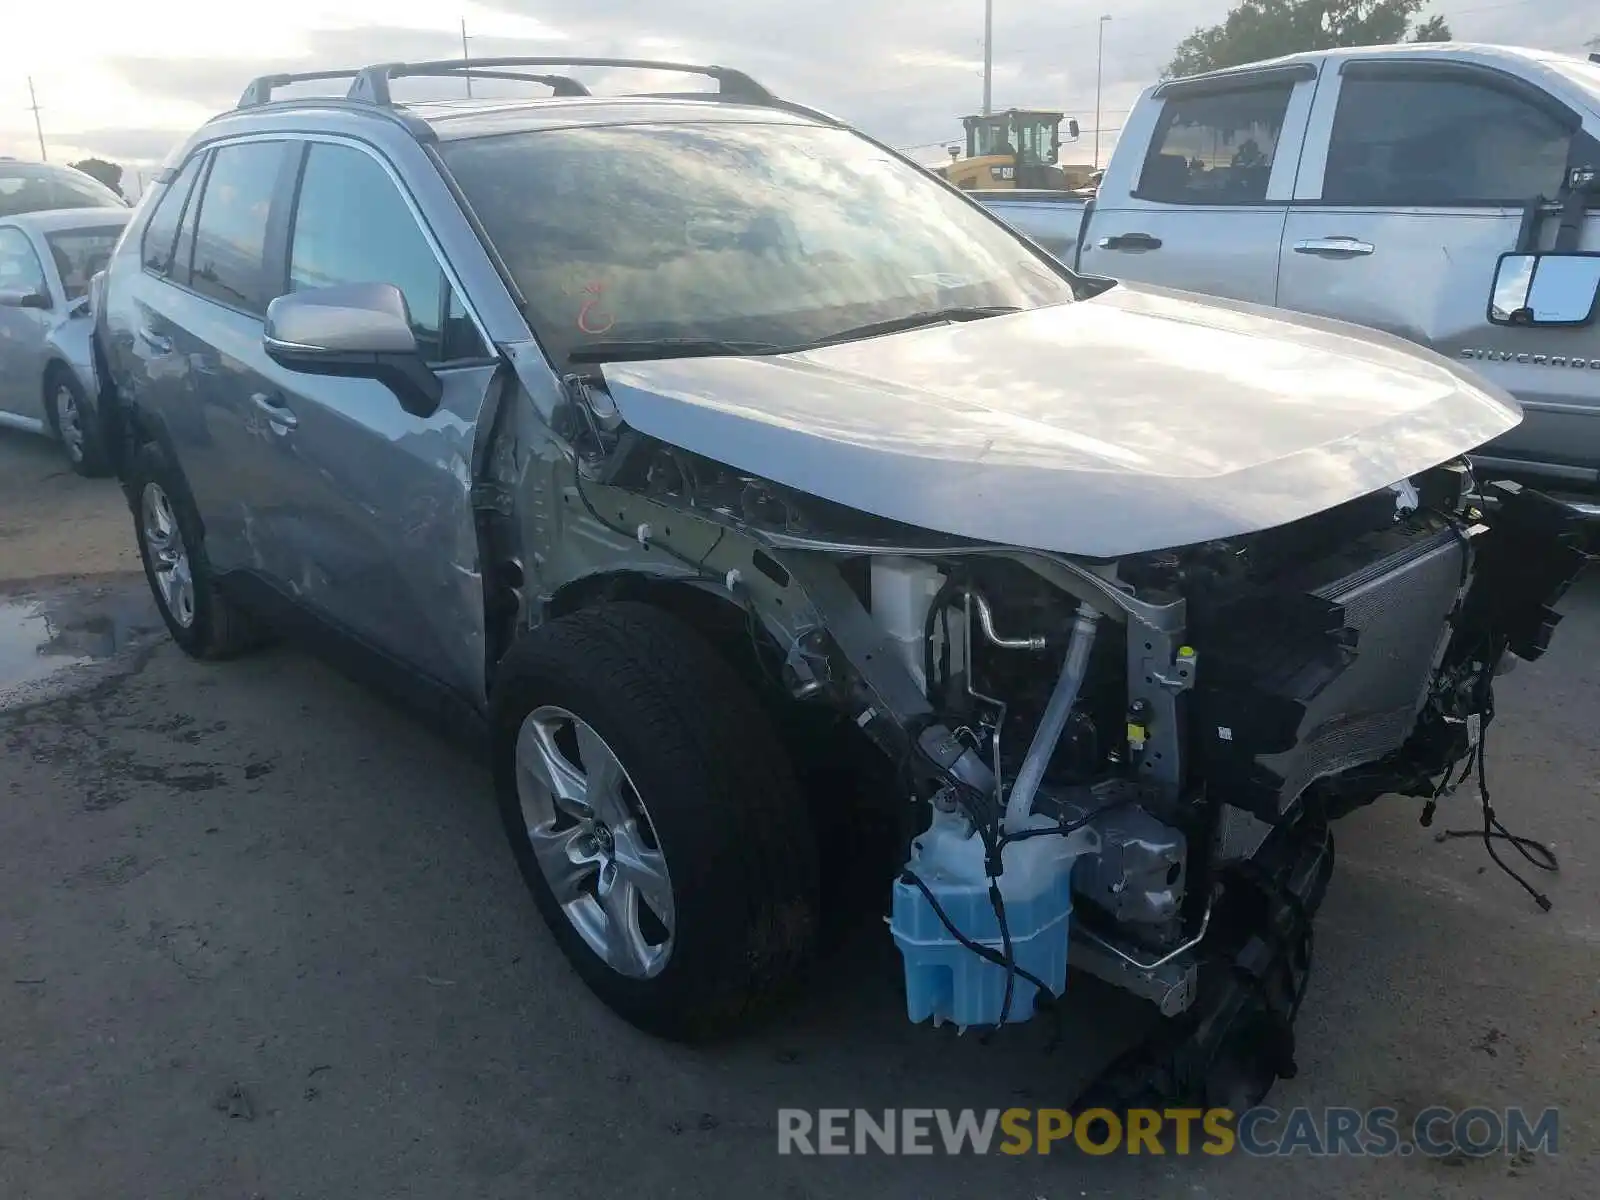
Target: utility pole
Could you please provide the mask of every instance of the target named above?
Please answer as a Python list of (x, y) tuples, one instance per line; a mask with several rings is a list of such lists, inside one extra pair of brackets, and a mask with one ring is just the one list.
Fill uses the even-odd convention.
[(982, 116), (987, 117), (991, 114), (992, 100), (992, 68), (993, 64), (992, 49), (993, 15), (993, 0), (985, 0), (984, 35), (984, 54)]
[[(466, 30), (466, 24), (463, 16), (460, 21), (462, 49), (464, 63), (470, 63), (470, 58), (468, 47), (468, 36)], [(472, 79), (469, 68), (465, 73), (466, 96), (472, 98)]]
[(30, 75), (27, 79), (30, 98), (30, 107), (34, 117), (41, 155), (41, 161), (48, 161), (47, 152), (40, 117), (40, 108), (38, 104), (33, 81)]
[(1093, 163), (1092, 170), (1099, 170), (1099, 161), (1103, 67), (1103, 45), (1105, 25), (1113, 18), (1109, 15), (1101, 15), (1098, 24), (1095, 120)]

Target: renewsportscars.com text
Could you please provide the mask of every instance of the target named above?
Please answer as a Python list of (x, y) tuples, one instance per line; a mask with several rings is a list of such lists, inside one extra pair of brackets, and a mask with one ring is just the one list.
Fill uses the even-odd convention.
[(1201, 1155), (1404, 1157), (1419, 1154), (1426, 1157), (1559, 1152), (1559, 1110), (1474, 1107), (1459, 1110), (1438, 1106), (1425, 1108), (1407, 1120), (1394, 1108), (1253, 1108), (1237, 1115), (1230, 1110), (1193, 1108), (1133, 1109), (1122, 1115), (1096, 1108), (1077, 1115), (1063, 1109), (779, 1109), (778, 1152), (785, 1155), (952, 1155), (1083, 1153), (1094, 1155)]

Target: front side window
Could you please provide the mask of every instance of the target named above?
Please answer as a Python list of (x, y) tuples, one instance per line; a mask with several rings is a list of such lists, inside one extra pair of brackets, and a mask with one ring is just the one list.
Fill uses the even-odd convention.
[(1519, 206), (1536, 195), (1555, 196), (1563, 181), (1571, 137), (1570, 127), (1552, 113), (1486, 81), (1433, 76), (1353, 77), (1343, 81), (1328, 153), (1321, 200), (1333, 204), (1415, 206)]
[(481, 356), (483, 350), (475, 331), (454, 299), (437, 258), (392, 179), (377, 160), (357, 148), (316, 142), (309, 147), (300, 186), (291, 239), (289, 285), (291, 291), (359, 283), (390, 283), (399, 289), (405, 298), (421, 354), (432, 362)]
[(1166, 102), (1143, 166), (1136, 195), (1142, 199), (1175, 204), (1216, 205), (1258, 204), (1265, 201), (1276, 149), (1294, 85), (1288, 82), (1178, 95)]
[(17, 228), (0, 229), (0, 289), (31, 294), (48, 294), (48, 287), (42, 266), (28, 237)]
[(191, 285), (196, 291), (234, 307), (263, 315), (269, 298), (263, 262), (269, 214), (287, 142), (247, 142), (225, 145), (216, 150), (201, 196), (194, 238)]
[(89, 281), (94, 274), (106, 267), (123, 231), (121, 225), (57, 231), (46, 236), (67, 301), (75, 300), (87, 294)]
[(525, 298), (530, 318), (547, 350), (558, 358), (594, 339), (733, 339), (791, 347), (868, 324), (955, 306), (1031, 308), (1073, 300), (1071, 280), (998, 223), (938, 182), (847, 130), (806, 125), (732, 124), (590, 127), (489, 136), (445, 143), (440, 152)]

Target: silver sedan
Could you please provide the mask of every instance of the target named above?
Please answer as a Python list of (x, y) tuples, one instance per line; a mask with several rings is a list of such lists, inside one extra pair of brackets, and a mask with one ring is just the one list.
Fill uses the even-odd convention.
[(105, 265), (125, 227), (131, 211), (112, 208), (86, 208), (38, 212), (0, 218), (0, 425), (54, 437), (60, 442), (72, 468), (85, 476), (103, 473), (107, 468), (108, 435), (97, 404), (99, 394), (91, 346), (90, 281)]

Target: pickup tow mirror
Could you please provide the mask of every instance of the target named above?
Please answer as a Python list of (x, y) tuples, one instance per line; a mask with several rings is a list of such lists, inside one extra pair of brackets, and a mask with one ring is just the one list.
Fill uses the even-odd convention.
[(14, 289), (0, 289), (0, 307), (6, 307), (26, 309), (47, 310), (53, 306), (48, 295), (33, 289)]
[(422, 418), (434, 414), (442, 398), (443, 386), (420, 354), (404, 296), (395, 286), (385, 283), (364, 283), (301, 291), (277, 297), (268, 306), (262, 344), (267, 355), (282, 366), (308, 374), (375, 379), (391, 389), (405, 412)]
[(1509, 254), (1499, 258), (1488, 314), (1490, 322), (1497, 325), (1533, 327), (1568, 327), (1588, 325), (1595, 320), (1600, 302), (1600, 254)]

